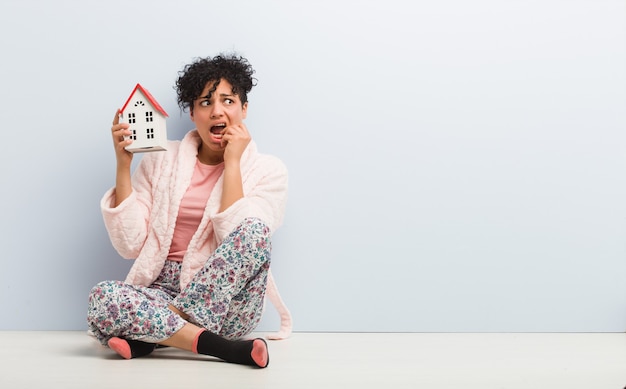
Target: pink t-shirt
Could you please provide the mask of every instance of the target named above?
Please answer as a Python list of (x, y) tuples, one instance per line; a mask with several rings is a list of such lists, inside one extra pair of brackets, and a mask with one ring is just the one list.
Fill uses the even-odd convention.
[(224, 164), (212, 165), (205, 165), (196, 160), (196, 163), (190, 185), (183, 198), (179, 210), (178, 215), (168, 258), (169, 260), (181, 262), (187, 250), (189, 244), (201, 221), (209, 197), (217, 181), (223, 172)]

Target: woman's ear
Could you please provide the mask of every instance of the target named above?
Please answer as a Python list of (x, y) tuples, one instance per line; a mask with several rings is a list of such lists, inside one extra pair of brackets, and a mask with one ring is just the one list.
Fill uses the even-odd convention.
[(242, 114), (242, 118), (245, 119), (246, 119), (247, 114), (248, 102), (246, 102), (243, 104), (242, 111), (243, 111)]

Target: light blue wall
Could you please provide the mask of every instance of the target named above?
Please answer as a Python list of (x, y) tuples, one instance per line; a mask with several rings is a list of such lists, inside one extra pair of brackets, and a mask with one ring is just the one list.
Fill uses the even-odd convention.
[[(50, 1), (6, 0), (0, 3), (0, 104), (2, 111), (1, 193), (2, 268), (0, 272), (1, 330), (84, 330), (87, 295), (92, 285), (103, 279), (123, 279), (131, 263), (120, 259), (109, 243), (99, 210), (99, 198), (114, 181), (114, 155), (109, 134), (111, 118), (138, 81), (148, 88), (169, 113), (169, 138), (180, 139), (192, 124), (176, 107), (173, 86), (178, 70), (195, 57), (235, 49), (250, 59), (260, 83), (251, 94), (247, 125), (262, 151), (281, 157), (290, 169), (290, 198), (285, 223), (275, 236), (274, 272), (284, 299), (293, 312), (296, 331), (501, 331), (620, 332), (626, 330), (626, 35), (625, 2), (616, 0), (466, 1), (208, 1)], [(277, 315), (269, 306), (260, 330), (277, 328)]]

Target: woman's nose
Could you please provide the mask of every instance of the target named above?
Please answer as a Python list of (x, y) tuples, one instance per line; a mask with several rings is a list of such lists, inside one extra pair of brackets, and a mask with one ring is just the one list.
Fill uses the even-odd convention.
[(219, 104), (215, 104), (211, 107), (213, 108), (211, 112), (211, 118), (216, 118), (222, 116), (223, 112), (223, 107)]

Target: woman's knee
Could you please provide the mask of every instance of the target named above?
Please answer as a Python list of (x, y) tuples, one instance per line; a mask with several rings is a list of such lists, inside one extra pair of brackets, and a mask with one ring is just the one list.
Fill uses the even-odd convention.
[(247, 235), (256, 236), (261, 238), (268, 239), (271, 237), (271, 232), (269, 226), (262, 219), (255, 217), (248, 217), (243, 220), (238, 227), (238, 229)]
[(255, 252), (254, 257), (261, 263), (270, 263), (272, 246), (271, 243), (271, 231), (265, 222), (258, 218), (246, 218), (241, 224), (242, 229), (240, 231), (242, 236), (245, 236), (245, 241), (247, 241), (250, 249)]
[(108, 280), (106, 281), (102, 281), (95, 285), (91, 290), (89, 294), (89, 301), (97, 300), (101, 300), (115, 293), (121, 289), (122, 282), (118, 281), (114, 281)]

